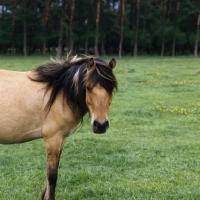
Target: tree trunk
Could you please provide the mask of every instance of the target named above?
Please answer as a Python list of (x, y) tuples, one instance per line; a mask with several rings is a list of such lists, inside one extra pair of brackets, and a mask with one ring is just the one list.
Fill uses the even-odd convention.
[(14, 0), (13, 16), (12, 27), (12, 43), (11, 54), (14, 55), (15, 53), (14, 49), (15, 43), (15, 29), (16, 15), (16, 0)]
[(147, 8), (147, 2), (148, 4), (147, 0), (144, 0), (144, 4), (143, 2), (144, 6), (144, 11), (143, 18), (144, 16), (143, 21), (143, 32), (145, 32), (146, 28), (146, 22)]
[[(66, 43), (65, 44), (66, 50), (66, 54), (69, 55), (69, 47), (68, 40), (69, 42), (68, 35), (69, 35), (68, 32), (68, 26), (67, 22), (69, 19), (68, 15), (69, 11), (67, 10), (70, 4), (70, 0), (62, 0), (62, 9), (61, 22), (61, 26), (63, 27), (60, 27), (60, 37), (61, 37), (61, 35), (63, 35), (62, 37), (62, 44), (61, 43), (62, 48), (61, 49), (60, 48), (61, 52), (60, 58), (63, 53), (62, 50), (63, 52), (64, 42), (63, 44), (64, 35), (65, 32)], [(58, 39), (60, 40), (61, 39), (61, 38)], [(63, 30), (63, 33), (62, 32)]]
[(95, 56), (99, 57), (97, 56), (99, 56), (98, 47), (98, 39), (99, 25), (100, 10), (100, 0), (97, 1), (96, 17), (96, 23), (95, 38), (95, 44), (94, 48), (95, 52)]
[(161, 53), (161, 57), (165, 56), (164, 55), (165, 43), (165, 25), (166, 21), (165, 17), (166, 13), (166, 6), (167, 0), (163, 0), (163, 11), (162, 26), (162, 42)]
[[(5, 30), (5, 26), (4, 19), (5, 21), (4, 14), (5, 10), (4, 12), (5, 8), (5, 0), (2, 0), (1, 14), (2, 26), (1, 25), (2, 38), (6, 37), (4, 36)], [(1, 44), (1, 47), (0, 52), (3, 53), (4, 51), (4, 44)]]
[(42, 53), (43, 51), (43, 56), (47, 55), (46, 54), (46, 39), (47, 35), (46, 37), (47, 33), (45, 32), (47, 32), (46, 28), (44, 28), (44, 32), (43, 41), (43, 47), (42, 51), (43, 49)]
[(74, 0), (72, 0), (71, 3), (71, 11), (69, 25), (69, 46), (70, 52), (73, 56), (73, 43), (74, 45), (73, 36), (73, 29), (72, 31), (73, 27), (73, 21), (74, 13), (75, 5)]
[(4, 19), (4, 14), (5, 4), (5, 0), (2, 0), (2, 22)]
[(88, 44), (89, 32), (91, 19), (89, 18), (91, 18), (90, 15), (92, 11), (93, 13), (93, 2), (94, 1), (90, 0), (90, 5), (88, 9), (88, 14), (86, 15), (88, 15), (86, 23), (86, 32), (85, 47), (85, 51), (84, 52), (86, 56), (88, 53)]
[(62, 24), (62, 21), (61, 23), (60, 30), (58, 44), (57, 52), (56, 57), (57, 59), (61, 59), (62, 55), (63, 45), (63, 37), (64, 29), (63, 31), (64, 28)]
[(24, 19), (23, 26), (24, 30), (23, 31), (24, 35), (23, 33), (23, 49), (24, 57), (28, 56), (27, 55), (27, 29), (26, 14), (26, 0), (23, 0), (23, 5), (24, 17), (23, 21)]
[(89, 30), (89, 17), (87, 20), (86, 28), (87, 26), (86, 30), (86, 34), (85, 45), (85, 49), (84, 52), (86, 56), (88, 53), (88, 44)]
[(134, 11), (135, 6), (134, 5), (134, 0), (131, 0), (130, 3), (129, 7), (130, 5), (130, 12), (128, 22), (129, 20), (128, 25), (129, 23), (129, 28), (130, 30), (134, 30), (134, 24), (135, 26), (133, 18), (134, 19), (135, 18)]
[(106, 52), (104, 46), (104, 38), (102, 38), (101, 41), (101, 55), (104, 56), (106, 55)]
[[(168, 12), (167, 17), (170, 18), (170, 13), (172, 4), (172, 0), (169, 0)], [(179, 0), (175, 0), (177, 1), (178, 1)], [(179, 2), (177, 2), (177, 3), (178, 3)]]
[(32, 0), (31, 2), (31, 6), (32, 10), (35, 10), (33, 11), (37, 10), (37, 0)]
[(119, 14), (120, 16), (120, 36), (119, 49), (119, 53), (118, 54), (120, 59), (122, 56), (122, 50), (123, 40), (124, 24), (125, 7), (125, 0), (120, 0)]
[(175, 50), (176, 36), (177, 23), (178, 15), (180, 4), (180, 0), (178, 0), (176, 6), (175, 15), (174, 30), (173, 38), (172, 49), (172, 55), (174, 58), (175, 54)]
[(140, 4), (140, 0), (136, 0), (136, 22), (135, 33), (134, 48), (134, 54), (133, 52), (134, 57), (137, 57), (138, 47), (137, 43), (138, 45), (138, 35), (139, 21), (139, 12)]
[(199, 12), (197, 22), (197, 26), (196, 37), (195, 42), (194, 53), (194, 57), (198, 57), (198, 50), (199, 36), (200, 21), (200, 9)]
[(49, 18), (50, 10), (51, 0), (46, 0), (45, 7), (45, 16), (44, 25), (44, 29), (43, 44), (43, 56), (47, 55), (46, 54), (46, 44), (48, 29)]
[(24, 57), (28, 56), (27, 55), (27, 33), (26, 26), (27, 28), (26, 24), (26, 20), (24, 20), (24, 37), (23, 44), (24, 42), (23, 49)]

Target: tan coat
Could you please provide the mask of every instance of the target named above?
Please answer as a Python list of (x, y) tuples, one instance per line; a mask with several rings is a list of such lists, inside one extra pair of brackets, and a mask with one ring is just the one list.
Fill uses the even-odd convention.
[(74, 132), (79, 123), (80, 123), (81, 119), (77, 119), (69, 107), (63, 99), (63, 94), (60, 92), (46, 117), (44, 109), (49, 97), (50, 91), (45, 95), (45, 84), (32, 81), (29, 77), (33, 76), (33, 72), (18, 72), (2, 70), (0, 72), (0, 116), (1, 114), (0, 123), (0, 143), (4, 144), (19, 143), (28, 141), (44, 137), (45, 139), (51, 137), (56, 134), (62, 134), (62, 137), (65, 137)]

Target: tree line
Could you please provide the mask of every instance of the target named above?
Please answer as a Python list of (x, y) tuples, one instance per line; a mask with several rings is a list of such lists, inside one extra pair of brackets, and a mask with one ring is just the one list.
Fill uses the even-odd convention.
[(32, 54), (41, 54), (45, 55), (49, 53), (59, 58), (67, 53), (76, 54), (92, 54), (97, 56), (102, 55), (118, 54), (119, 58), (125, 55), (131, 55), (135, 57), (139, 55), (154, 55), (169, 56), (194, 54), (196, 58), (198, 55), (199, 32), (200, 22), (200, 0), (0, 0), (0, 53), (4, 53), (12, 55), (19, 54), (26, 56)]

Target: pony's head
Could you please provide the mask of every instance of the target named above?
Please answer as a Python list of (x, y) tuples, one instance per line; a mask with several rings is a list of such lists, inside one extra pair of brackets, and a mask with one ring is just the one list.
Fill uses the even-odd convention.
[(112, 96), (114, 88), (115, 89), (117, 89), (117, 82), (113, 72), (114, 67), (115, 69), (116, 63), (115, 59), (112, 59), (108, 64), (102, 60), (98, 59), (89, 58), (87, 61), (87, 70), (85, 78), (86, 94), (86, 105), (88, 109), (91, 116), (91, 124), (95, 133), (105, 133), (106, 131), (109, 127), (109, 121), (108, 116), (110, 105), (112, 101)]
[(82, 58), (76, 58), (76, 56), (67, 60), (64, 63), (56, 62), (51, 63), (40, 66), (35, 70), (36, 74), (35, 78), (30, 78), (31, 80), (39, 82), (47, 82), (46, 93), (49, 89), (53, 89), (52, 90), (50, 97), (45, 107), (48, 114), (54, 102), (59, 91), (63, 90), (63, 94), (68, 104), (72, 109), (77, 117), (82, 118), (89, 111), (92, 119), (91, 122), (93, 129), (94, 133), (104, 133), (108, 129), (109, 125), (108, 115), (109, 109), (112, 99), (113, 90), (117, 89), (117, 81), (113, 72), (116, 65), (115, 59), (113, 59), (108, 63), (98, 58), (89, 56)]

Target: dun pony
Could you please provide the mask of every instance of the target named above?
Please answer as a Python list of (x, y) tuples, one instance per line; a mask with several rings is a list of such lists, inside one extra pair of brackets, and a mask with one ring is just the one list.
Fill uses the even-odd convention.
[(46, 184), (42, 192), (41, 200), (55, 200), (55, 191), (59, 162), (64, 143), (67, 137), (76, 131), (84, 116), (88, 112), (90, 112), (92, 129), (96, 133), (105, 133), (109, 126), (108, 114), (113, 92), (117, 89), (117, 81), (113, 71), (116, 65), (115, 58), (108, 63), (96, 57), (87, 56), (83, 58), (72, 57), (64, 62), (54, 62), (42, 65), (32, 71), (24, 72), (17, 72), (4, 70), (0, 70), (0, 112), (1, 116), (0, 121), (0, 144), (9, 144), (27, 142), (36, 139), (43, 138), (45, 143), (47, 162), (47, 177)]

